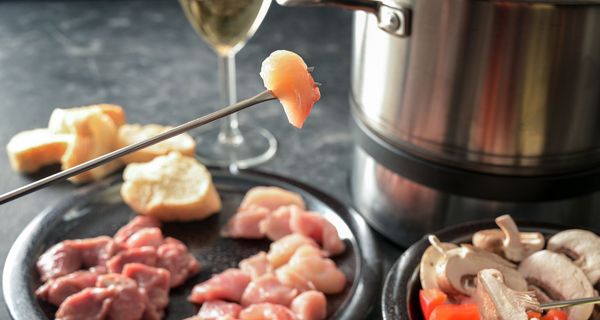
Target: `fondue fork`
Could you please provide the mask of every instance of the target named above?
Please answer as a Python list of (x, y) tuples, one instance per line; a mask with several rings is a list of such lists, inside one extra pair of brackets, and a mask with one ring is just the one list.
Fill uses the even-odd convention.
[(128, 154), (155, 144), (190, 130), (212, 122), (257, 104), (271, 100), (277, 99), (270, 90), (266, 90), (254, 96), (223, 108), (180, 125), (148, 139), (116, 150), (68, 169), (54, 174), (39, 180), (0, 195), (0, 205), (45, 187), (55, 182), (60, 181), (84, 172)]
[(556, 308), (572, 307), (574, 306), (592, 304), (596, 304), (600, 303), (600, 295), (595, 297), (581, 298), (577, 299), (558, 301), (554, 301), (540, 304), (540, 310), (546, 310)]

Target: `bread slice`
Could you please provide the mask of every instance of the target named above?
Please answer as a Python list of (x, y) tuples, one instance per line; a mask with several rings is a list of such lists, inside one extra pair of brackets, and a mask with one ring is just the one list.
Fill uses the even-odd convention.
[[(165, 155), (172, 151), (176, 151), (184, 155), (193, 156), (195, 152), (196, 145), (194, 140), (189, 134), (184, 133), (148, 147), (122, 157), (121, 159), (125, 164), (136, 162), (146, 162), (150, 161), (156, 157), (161, 155)], [(172, 128), (168, 126), (163, 126), (155, 124), (144, 125), (134, 124), (125, 124), (118, 129), (117, 149), (148, 139)]]
[(133, 163), (128, 165), (123, 173), (124, 182), (121, 188), (121, 194), (124, 201), (135, 211), (141, 214), (155, 217), (164, 221), (186, 221), (203, 219), (220, 211), (222, 206), (220, 198), (212, 181), (212, 177), (206, 167), (201, 164), (194, 158), (182, 155), (177, 152), (172, 152), (167, 155), (157, 157), (146, 163)]
[(17, 172), (32, 173), (47, 165), (59, 163), (68, 146), (73, 141), (73, 136), (66, 134), (57, 134), (47, 129), (35, 129), (21, 132), (12, 137), (6, 147), (11, 167)]
[(118, 128), (126, 123), (126, 117), (125, 112), (121, 106), (112, 104), (97, 104), (99, 105), (95, 105), (95, 107), (99, 108), (101, 112), (105, 114), (111, 118), (116, 126)]
[[(117, 134), (117, 128), (113, 120), (106, 114), (97, 108), (91, 108), (84, 111), (74, 112), (63, 118), (62, 129), (68, 133), (73, 135), (73, 142), (69, 144), (61, 160), (63, 170), (65, 170), (115, 150)], [(75, 183), (83, 183), (98, 180), (120, 168), (123, 164), (120, 161), (116, 160), (78, 175), (70, 178), (69, 180)]]
[(78, 114), (85, 114), (95, 110), (100, 112), (109, 117), (117, 128), (126, 123), (126, 119), (125, 112), (121, 106), (110, 104), (99, 104), (97, 105), (86, 106), (80, 107), (63, 109), (59, 108), (54, 109), (50, 117), (48, 127), (52, 131), (59, 133), (69, 133), (71, 130), (70, 125), (73, 117), (79, 117)]

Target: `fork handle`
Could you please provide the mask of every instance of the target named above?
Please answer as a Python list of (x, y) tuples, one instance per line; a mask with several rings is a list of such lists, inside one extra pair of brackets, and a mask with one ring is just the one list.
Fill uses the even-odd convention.
[(253, 97), (244, 100), (188, 122), (143, 141), (124, 147), (60, 172), (26, 185), (0, 195), (0, 205), (45, 187), (55, 182), (63, 180), (94, 168), (128, 154), (160, 142), (190, 130), (214, 121), (254, 105), (270, 100), (276, 99), (270, 90), (266, 90)]
[(600, 303), (600, 295), (595, 297), (584, 298), (569, 300), (559, 301), (555, 301), (541, 304), (540, 307), (542, 310), (546, 310), (554, 308), (572, 307), (574, 306), (592, 304), (596, 304)]

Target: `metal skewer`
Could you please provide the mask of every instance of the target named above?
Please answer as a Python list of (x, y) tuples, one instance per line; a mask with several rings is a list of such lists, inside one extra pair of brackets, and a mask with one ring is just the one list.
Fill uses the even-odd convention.
[(66, 179), (111, 161), (138, 150), (152, 145), (198, 127), (214, 121), (254, 105), (267, 101), (277, 99), (269, 89), (254, 96), (218, 110), (209, 114), (183, 124), (143, 141), (124, 147), (83, 163), (71, 168), (57, 173), (29, 184), (0, 195), (0, 205), (45, 187), (52, 183)]
[(556, 308), (570, 307), (574, 306), (590, 304), (596, 304), (600, 303), (600, 295), (595, 297), (584, 298), (569, 300), (559, 301), (555, 301), (541, 304), (540, 307), (542, 310), (546, 310)]

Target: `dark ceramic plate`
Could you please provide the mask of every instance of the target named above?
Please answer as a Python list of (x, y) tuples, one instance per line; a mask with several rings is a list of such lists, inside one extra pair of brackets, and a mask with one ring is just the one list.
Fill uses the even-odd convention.
[[(426, 236), (414, 244), (402, 254), (392, 267), (387, 275), (384, 285), (381, 299), (382, 301), (382, 312), (384, 320), (423, 320), (424, 318), (420, 309), (419, 296), (419, 291), (421, 288), (419, 277), (419, 266), (422, 254), (430, 246)], [(491, 221), (476, 222), (450, 227), (434, 233), (442, 242), (463, 243), (470, 243), (473, 234), (480, 230), (494, 228), (498, 227), (492, 219)], [(523, 231), (530, 231), (541, 232), (547, 237), (561, 231), (571, 227), (550, 224), (533, 222), (517, 221), (518, 228)]]
[[(372, 234), (360, 216), (325, 194), (306, 185), (278, 176), (250, 171), (234, 175), (215, 168), (212, 172), (214, 181), (223, 201), (223, 209), (221, 213), (199, 222), (181, 223), (166, 223), (163, 228), (164, 235), (174, 237), (186, 243), (190, 250), (203, 266), (201, 273), (190, 279), (183, 285), (171, 291), (166, 319), (181, 319), (195, 314), (197, 307), (187, 302), (186, 298), (194, 285), (209, 278), (212, 274), (237, 265), (238, 261), (261, 250), (268, 250), (269, 241), (263, 240), (237, 240), (221, 238), (218, 231), (235, 211), (245, 193), (249, 188), (260, 185), (278, 186), (301, 194), (311, 210), (321, 213), (334, 224), (347, 245), (347, 251), (334, 259), (349, 279), (346, 290), (340, 294), (328, 297), (328, 314), (331, 319), (362, 319), (375, 302), (379, 287), (380, 271)], [(118, 228), (127, 223), (135, 214), (122, 202), (119, 192), (121, 177), (114, 177), (103, 182), (80, 189), (71, 196), (42, 212), (24, 230), (13, 245), (7, 258), (3, 275), (3, 292), (11, 316), (15, 319), (52, 319), (56, 308), (35, 298), (34, 291), (40, 284), (38, 273), (35, 269), (35, 260), (50, 246), (63, 240), (114, 234)]]

